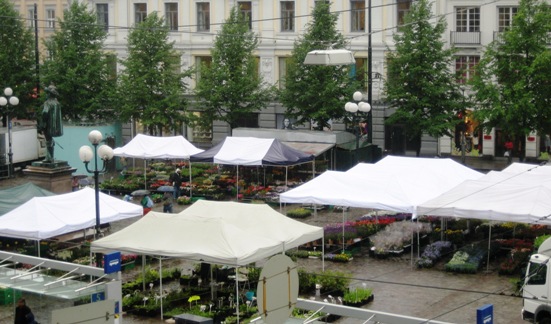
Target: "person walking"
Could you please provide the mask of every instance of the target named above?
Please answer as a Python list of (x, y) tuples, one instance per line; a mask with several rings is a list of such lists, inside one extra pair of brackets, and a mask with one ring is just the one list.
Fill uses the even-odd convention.
[(163, 200), (163, 212), (166, 213), (172, 213), (173, 211), (173, 194), (169, 192), (165, 192), (163, 195), (162, 202)]
[(14, 324), (32, 324), (36, 323), (34, 317), (34, 315), (31, 310), (26, 304), (26, 300), (24, 298), (20, 298), (17, 303), (17, 306), (15, 310), (15, 317)]
[(148, 196), (150, 195), (144, 195), (140, 202), (143, 208), (143, 216), (144, 216), (151, 211), (154, 204), (153, 200)]
[(180, 189), (182, 182), (181, 171), (178, 167), (170, 177), (169, 180), (171, 182), (174, 189), (173, 196), (176, 201), (180, 195)]

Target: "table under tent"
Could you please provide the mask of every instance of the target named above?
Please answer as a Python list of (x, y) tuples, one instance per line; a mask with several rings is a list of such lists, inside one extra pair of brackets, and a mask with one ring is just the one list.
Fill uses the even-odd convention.
[[(323, 228), (310, 225), (291, 219), (281, 214), (266, 204), (247, 204), (243, 203), (200, 200), (178, 214), (168, 214), (153, 212), (128, 227), (92, 243), (91, 251), (103, 253), (115, 251), (160, 257), (171, 257), (212, 264), (223, 265), (235, 268), (236, 276), (235, 280), (236, 296), (239, 296), (239, 268), (284, 252), (309, 242), (323, 238)], [(239, 303), (237, 298), (236, 308), (239, 315)], [(162, 279), (159, 292), (162, 296)], [(162, 317), (162, 301), (161, 297), (161, 319)], [(159, 265), (162, 269), (162, 263), (160, 258)]]
[[(400, 157), (388, 156), (374, 164), (360, 163), (346, 172), (328, 171), (308, 182), (296, 188), (290, 190), (280, 195), (280, 203), (294, 203), (328, 205), (362, 208), (369, 208), (407, 213), (411, 213), (414, 220), (418, 215), (417, 206), (424, 202), (441, 194), (468, 179), (479, 179), (482, 174), (450, 159)], [(342, 216), (344, 237), (345, 212), (343, 208)]]
[[(203, 150), (196, 147), (181, 135), (180, 136), (158, 137), (141, 134), (137, 134), (131, 141), (122, 147), (114, 149), (114, 155), (119, 157), (144, 159), (144, 171), (147, 166), (147, 160), (156, 159), (170, 159), (189, 160), (191, 155), (203, 152)], [(191, 162), (189, 165), (190, 183), (191, 181)], [(146, 180), (146, 172), (144, 172), (144, 180)], [(146, 185), (147, 187), (147, 181), (145, 181)], [(190, 190), (190, 195), (192, 194)]]
[[(551, 167), (516, 163), (500, 172), (492, 171), (478, 179), (468, 180), (453, 188), (423, 203), (418, 206), (418, 213), (433, 216), (451, 217), (534, 224), (551, 225)], [(487, 264), (489, 264), (491, 233), (490, 225), (488, 248), (488, 257)]]
[(250, 137), (226, 137), (224, 140), (206, 151), (191, 156), (191, 162), (206, 162), (227, 165), (235, 165), (237, 172), (237, 180), (239, 180), (239, 166), (277, 166), (284, 167), (286, 171), (285, 176), (285, 186), (287, 187), (288, 181), (287, 177), (288, 171), (288, 167), (305, 163), (312, 162), (312, 172), (314, 173), (315, 156), (298, 150), (284, 144), (279, 139), (270, 139)]

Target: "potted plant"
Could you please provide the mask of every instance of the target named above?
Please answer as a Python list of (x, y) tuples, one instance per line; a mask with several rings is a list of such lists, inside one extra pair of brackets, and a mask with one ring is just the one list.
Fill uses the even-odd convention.
[(364, 287), (357, 287), (352, 290), (350, 290), (344, 294), (343, 299), (343, 304), (349, 306), (360, 307), (372, 301), (374, 297), (372, 293), (372, 289)]

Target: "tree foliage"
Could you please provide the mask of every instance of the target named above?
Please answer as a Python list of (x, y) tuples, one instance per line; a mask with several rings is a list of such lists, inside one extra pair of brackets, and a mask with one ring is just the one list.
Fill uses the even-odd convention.
[(19, 106), (13, 111), (21, 117), (30, 117), (25, 112), (30, 112), (33, 108), (33, 89), (36, 84), (35, 61), (35, 57), (33, 35), (30, 30), (26, 27), (24, 21), (15, 10), (11, 1), (5, 0), (0, 0), (0, 45), (0, 88), (0, 95), (3, 95), (3, 91), (5, 87), (11, 87), (14, 95), (18, 97), (20, 101)]
[(211, 50), (212, 61), (210, 65), (204, 64), (199, 67), (200, 75), (196, 88), (196, 95), (203, 110), (200, 120), (194, 120), (203, 126), (209, 126), (214, 120), (225, 121), (233, 128), (238, 127), (238, 120), (252, 112), (257, 111), (267, 106), (273, 97), (273, 91), (261, 79), (258, 72), (257, 61), (254, 52), (258, 45), (257, 37), (249, 28), (248, 22), (243, 15), (239, 12), (238, 7), (233, 7), (228, 18), (222, 26), (215, 39), (214, 46)]
[(63, 114), (66, 119), (77, 121), (87, 120), (94, 121), (109, 120), (114, 117), (113, 108), (113, 96), (116, 84), (112, 65), (109, 64), (113, 59), (103, 51), (103, 45), (106, 35), (103, 27), (97, 24), (95, 12), (87, 10), (86, 5), (74, 1), (64, 12), (64, 19), (59, 22), (59, 27), (52, 36), (45, 43), (49, 56), (45, 61), (41, 70), (43, 83), (41, 87), (45, 87), (52, 83), (56, 85)]
[(295, 41), (292, 56), (288, 61), (287, 73), (285, 79), (285, 87), (280, 92), (280, 100), (286, 108), (287, 115), (296, 119), (298, 125), (313, 121), (317, 126), (319, 130), (329, 126), (329, 119), (341, 119), (345, 114), (344, 106), (347, 98), (351, 97), (354, 91), (358, 90), (359, 84), (349, 75), (350, 66), (336, 66), (308, 65), (302, 64), (308, 52), (315, 50), (326, 49), (330, 46), (337, 48), (344, 48), (348, 45), (343, 36), (336, 28), (338, 16), (330, 12), (330, 2), (316, 2), (312, 15), (312, 20), (308, 24), (305, 34), (301, 36)]
[(389, 117), (386, 124), (401, 124), (405, 126), (407, 137), (417, 143), (417, 155), (419, 155), (421, 146), (421, 136), (425, 133), (435, 137), (446, 135), (452, 136), (450, 130), (455, 128), (458, 121), (456, 114), (464, 108), (463, 96), (449, 68), (453, 61), (454, 49), (445, 49), (445, 44), (442, 38), (446, 25), (443, 17), (432, 23), (431, 8), (428, 0), (421, 0), (412, 4), (411, 9), (404, 19), (404, 24), (399, 33), (394, 33), (395, 51), (389, 51), (388, 60), (388, 79), (385, 85), (385, 90), (390, 106), (397, 111)]
[[(475, 93), (476, 110), (475, 114), (487, 132), (494, 127), (498, 127), (511, 137), (522, 138), (534, 130), (542, 134), (551, 134), (551, 82), (549, 78), (551, 74), (551, 52), (549, 48), (551, 28), (551, 12), (546, 2), (535, 0), (521, 0), (517, 14), (513, 18), (512, 26), (504, 31), (500, 38), (488, 45), (477, 69), (476, 74), (472, 81), (472, 86)], [(524, 153), (524, 146), (520, 149)]]
[(187, 103), (184, 97), (187, 88), (184, 79), (192, 74), (188, 71), (182, 72), (179, 53), (174, 49), (174, 43), (168, 40), (169, 31), (163, 18), (153, 12), (147, 16), (145, 20), (139, 24), (128, 34), (128, 59), (121, 61), (125, 68), (120, 75), (119, 94), (121, 99), (120, 116), (122, 121), (128, 121), (132, 118), (140, 121), (148, 129), (150, 134), (157, 134), (162, 135), (164, 129), (178, 129), (185, 120), (185, 111)]

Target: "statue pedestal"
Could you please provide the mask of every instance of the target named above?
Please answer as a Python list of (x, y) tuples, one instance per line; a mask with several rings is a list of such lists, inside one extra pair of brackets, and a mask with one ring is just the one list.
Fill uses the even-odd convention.
[(57, 160), (52, 162), (47, 162), (41, 161), (37, 162), (33, 162), (31, 166), (27, 166), (27, 168), (23, 169), (23, 172), (31, 182), (38, 186), (50, 191), (58, 194), (72, 192), (72, 175), (76, 170), (76, 168), (72, 168), (66, 161), (61, 161)]

